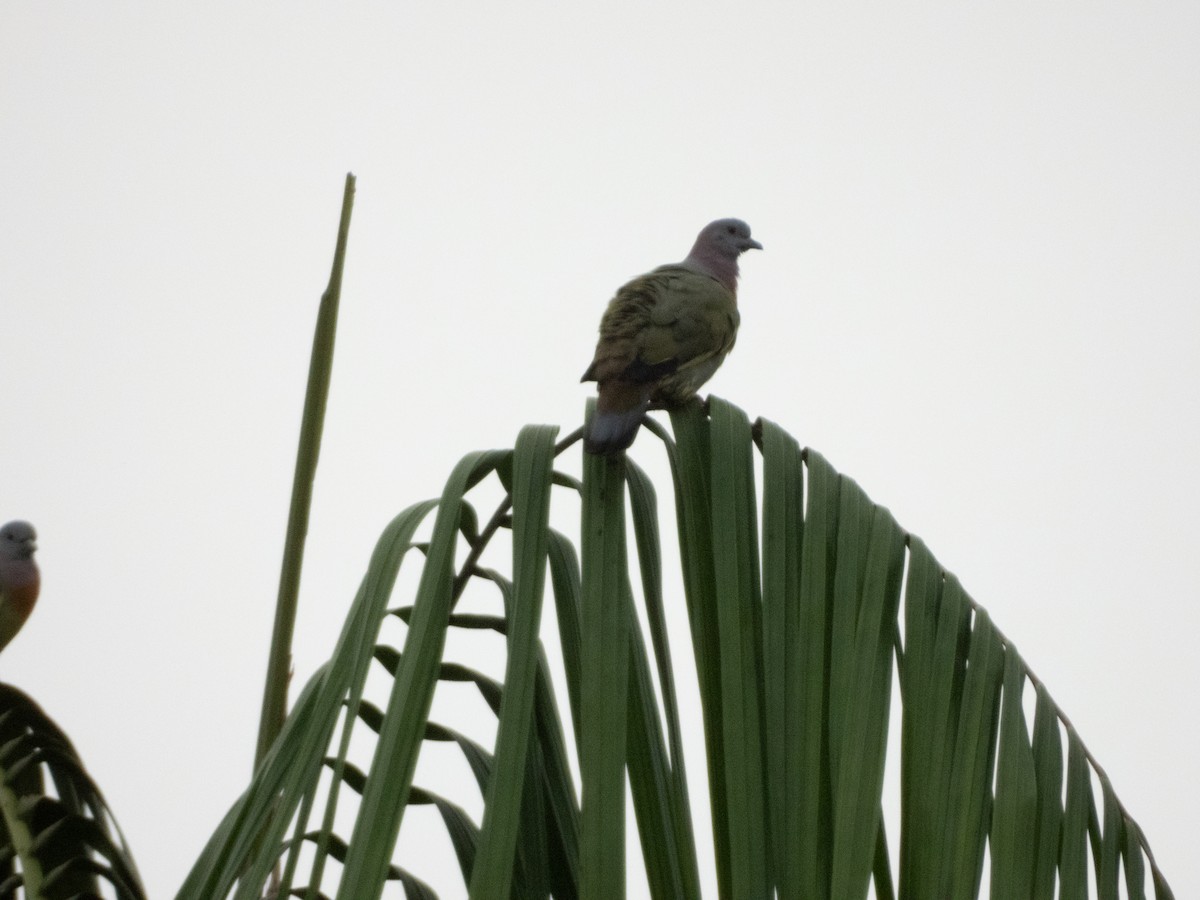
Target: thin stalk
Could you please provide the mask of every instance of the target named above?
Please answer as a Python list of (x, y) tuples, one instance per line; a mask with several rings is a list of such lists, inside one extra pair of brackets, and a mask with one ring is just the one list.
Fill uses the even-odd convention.
[(311, 501), (330, 383), (343, 268), (355, 188), (355, 176), (347, 173), (335, 252), (329, 283), (321, 299), (314, 337), (285, 542), (276, 612), (266, 679), (254, 767), (256, 772), (282, 728), (287, 708), (287, 695), (291, 666), (291, 652), (305, 542), (308, 528)]

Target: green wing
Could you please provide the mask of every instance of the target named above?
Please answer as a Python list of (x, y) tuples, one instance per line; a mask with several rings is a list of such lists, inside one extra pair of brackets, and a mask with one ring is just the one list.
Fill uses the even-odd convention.
[(638, 356), (650, 365), (671, 361), (679, 368), (686, 368), (700, 363), (714, 356), (726, 354), (734, 342), (738, 320), (735, 298), (726, 288), (714, 279), (682, 269), (679, 274), (670, 274), (657, 303), (650, 309), (649, 324), (642, 332)]
[(719, 361), (733, 346), (739, 319), (735, 296), (715, 279), (678, 266), (664, 266), (634, 280), (621, 288), (610, 303), (602, 320), (596, 356), (584, 379), (605, 381), (615, 379), (640, 383), (657, 381), (715, 358)]

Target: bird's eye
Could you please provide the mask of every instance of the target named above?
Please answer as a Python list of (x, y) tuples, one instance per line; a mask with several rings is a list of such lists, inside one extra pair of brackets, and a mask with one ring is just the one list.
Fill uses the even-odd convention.
[(732, 235), (736, 234), (736, 229), (734, 226), (730, 226), (727, 228), (727, 232)]

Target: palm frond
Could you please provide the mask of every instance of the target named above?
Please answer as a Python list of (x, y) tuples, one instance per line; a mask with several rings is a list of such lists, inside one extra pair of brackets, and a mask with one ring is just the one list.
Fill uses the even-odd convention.
[[(180, 893), (180, 898), (259, 897), (281, 861), (280, 892), (303, 897), (373, 898), (390, 890), (426, 897), (447, 873), (431, 873), (397, 847), (406, 808), (435, 807), (471, 897), (619, 898), (626, 894), (626, 779), (651, 897), (697, 899), (707, 871), (722, 898), (778, 898), (1086, 897), (1093, 883), (1099, 897), (1172, 897), (1143, 836), (1082, 740), (1009, 640), (921, 542), (815, 451), (804, 449), (780, 427), (713, 398), (672, 414), (673, 437), (655, 422), (673, 479), (680, 568), (665, 563), (656, 495), (649, 476), (631, 460), (584, 457), (582, 482), (552, 467), (578, 434), (554, 444), (554, 428), (527, 427), (513, 450), (474, 454), (457, 465), (440, 499), (407, 509), (384, 531), (331, 660), (310, 681), (254, 780), (221, 825)], [(673, 593), (668, 578), (683, 586), (702, 717), (704, 755), (683, 731), (665, 607)], [(434, 695), (454, 683), (473, 685), (495, 719), (491, 743), (430, 719)], [(458, 747), (471, 782), (440, 792), (414, 782), (418, 758), (434, 742)], [(498, 634), (507, 648), (503, 680), (446, 652), (450, 634)], [(701, 859), (684, 762), (706, 766), (714, 860)], [(885, 831), (887, 736), (893, 726), (900, 731), (898, 834)], [(582, 507), (578, 546), (549, 524), (555, 489), (577, 495)], [(413, 596), (388, 611), (398, 570), (414, 548), (422, 568)], [(500, 594), (501, 610), (458, 610), (458, 599), (477, 582)], [(493, 537), (511, 535), (511, 570), (483, 564)], [(482, 529), (475, 511), (475, 492), (498, 488), (504, 496)], [(542, 616), (547, 567), (558, 640), (545, 643)], [(402, 647), (392, 647), (380, 634), (384, 619), (407, 627)], [(371, 673), (387, 682), (384, 703), (366, 696)], [(437, 508), (428, 541), (416, 542), (417, 527)]]
[(122, 900), (142, 900), (145, 894), (131, 854), (101, 794), (67, 736), (31, 698), (11, 685), (0, 684), (0, 897), (18, 896), (44, 898), (109, 895)]

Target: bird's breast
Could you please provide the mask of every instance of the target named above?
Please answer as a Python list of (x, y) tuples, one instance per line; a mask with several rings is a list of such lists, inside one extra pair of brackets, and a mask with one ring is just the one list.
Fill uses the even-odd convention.
[(6, 600), (15, 612), (22, 617), (28, 616), (35, 604), (39, 593), (39, 581), (35, 578), (17, 583), (10, 583), (6, 585), (3, 592)]

